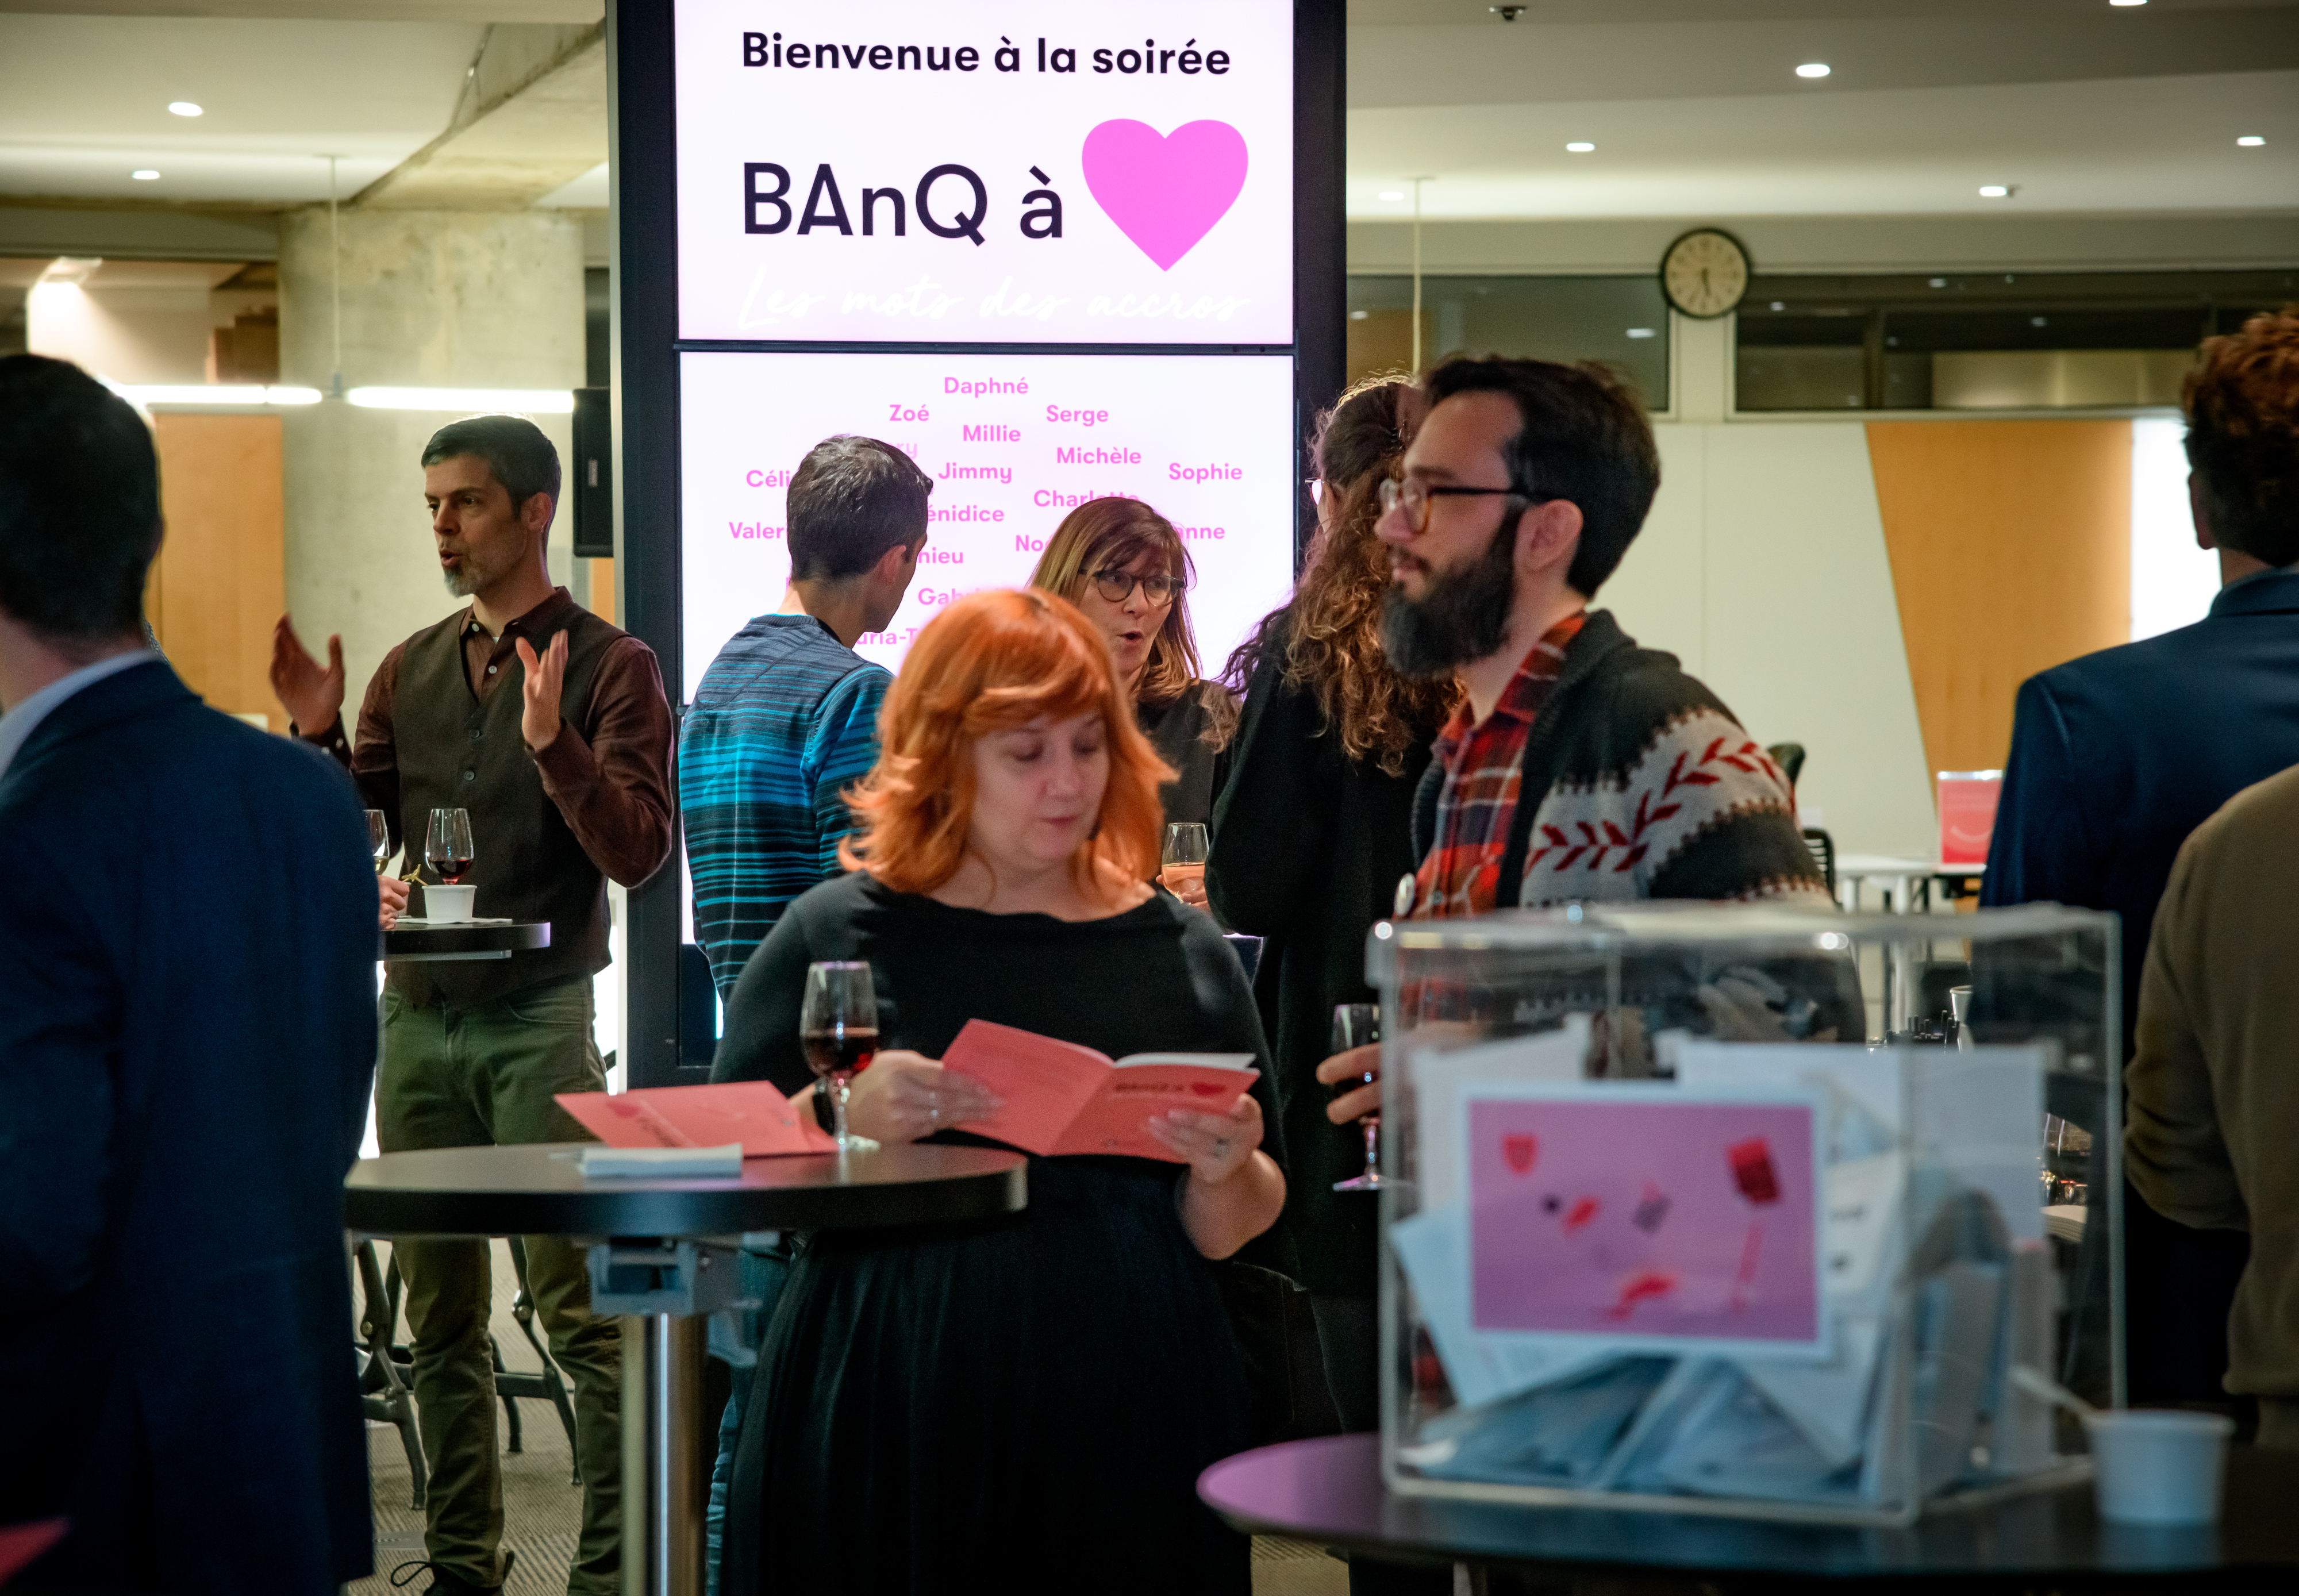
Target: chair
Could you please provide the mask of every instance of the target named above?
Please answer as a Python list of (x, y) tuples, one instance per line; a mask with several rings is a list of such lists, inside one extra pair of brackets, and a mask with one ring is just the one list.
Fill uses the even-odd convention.
[[(426, 1500), (427, 1477), (411, 1387), (411, 1350), (390, 1341), (399, 1318), (402, 1284), (395, 1257), (389, 1266), (380, 1268), (372, 1240), (362, 1239), (355, 1247), (363, 1301), (361, 1320), (360, 1378), (366, 1417), (394, 1426), (409, 1460), (413, 1485), (411, 1509), (420, 1511)], [(546, 1401), (555, 1409), (566, 1434), (573, 1463), (569, 1484), (581, 1484), (581, 1462), (571, 1400), (565, 1382), (535, 1330), (535, 1313), (523, 1238), (507, 1238), (517, 1281), (511, 1313), (541, 1366), (535, 1373), (509, 1371), (496, 1338), (490, 1333), (489, 1342), (496, 1390), (506, 1411), (506, 1451), (523, 1451), (522, 1426), (515, 1398)]]
[(507, 1238), (518, 1282), (512, 1305), (513, 1318), (539, 1362), (540, 1368), (532, 1374), (508, 1371), (494, 1337), (490, 1336), (497, 1392), (503, 1403), (507, 1419), (507, 1451), (516, 1453), (522, 1450), (520, 1421), (514, 1398), (549, 1401), (556, 1410), (567, 1436), (571, 1459), (570, 1484), (582, 1483), (575, 1418), (566, 1383), (546, 1351), (535, 1328), (535, 1309), (529, 1286), (527, 1254), (521, 1236)]
[(1801, 770), (1806, 759), (1806, 749), (1799, 743), (1789, 742), (1768, 746), (1766, 752), (1780, 768), (1792, 791), (1799, 782)]
[(1829, 894), (1833, 900), (1837, 894), (1836, 851), (1830, 832), (1820, 828), (1806, 828), (1801, 833), (1805, 844), (1824, 878)]
[(359, 1377), (365, 1416), (369, 1420), (389, 1423), (396, 1428), (409, 1462), (412, 1482), (411, 1509), (419, 1511), (426, 1506), (427, 1475), (411, 1390), (402, 1373), (402, 1365), (411, 1362), (411, 1353), (403, 1359), (390, 1339), (397, 1320), (398, 1300), (395, 1264), (387, 1290), (372, 1240), (361, 1238), (353, 1249), (363, 1298), (360, 1320)]
[(706, 1076), (713, 1062), (719, 1036), (717, 993), (707, 952), (699, 943), (685, 943), (679, 946), (676, 993), (679, 1068)]

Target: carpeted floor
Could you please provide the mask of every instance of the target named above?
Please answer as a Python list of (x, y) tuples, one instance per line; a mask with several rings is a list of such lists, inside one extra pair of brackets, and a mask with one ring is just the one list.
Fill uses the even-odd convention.
[[(560, 1596), (576, 1542), (581, 1492), (571, 1482), (571, 1451), (564, 1431), (549, 1404), (537, 1401), (519, 1401), (523, 1449), (502, 1458), (506, 1546), (517, 1554), (505, 1596)], [(394, 1592), (389, 1582), (394, 1569), (423, 1559), (423, 1515), (411, 1507), (411, 1476), (397, 1430), (388, 1425), (370, 1425), (369, 1431), (377, 1575), (346, 1586), (347, 1596), (407, 1596), (426, 1587), (430, 1575), (419, 1567), (406, 1568), (406, 1584)], [(1315, 1545), (1257, 1537), (1253, 1549), (1254, 1596), (1346, 1596), (1347, 1567)], [(532, 1371), (538, 1366), (510, 1313), (515, 1281), (505, 1243), (494, 1243), (494, 1334), (510, 1369)], [(378, 1243), (384, 1262), (388, 1260), (388, 1244)], [(509, 1439), (498, 1412), (498, 1435)], [(403, 1322), (397, 1340), (407, 1341)]]

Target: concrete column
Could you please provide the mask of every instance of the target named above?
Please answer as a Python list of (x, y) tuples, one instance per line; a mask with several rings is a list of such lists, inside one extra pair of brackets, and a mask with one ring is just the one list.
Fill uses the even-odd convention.
[[(341, 373), (345, 386), (571, 389), (584, 381), (584, 261), (580, 221), (555, 212), (428, 212), (344, 209), (340, 212)], [(388, 648), (459, 606), (439, 575), (422, 497), (421, 448), (433, 432), (461, 412), (369, 410), (332, 399), (285, 412), (285, 557), (286, 603), (306, 643), (317, 652), (331, 632), (344, 638), (347, 713), (353, 711)], [(336, 267), (328, 213), (323, 206), (284, 217), (280, 235), (281, 382), (328, 389), (335, 369), (331, 288)], [(570, 571), (571, 515), (563, 503), (552, 534), (552, 571), (562, 582)], [(535, 416), (565, 460), (571, 452), (570, 417)]]

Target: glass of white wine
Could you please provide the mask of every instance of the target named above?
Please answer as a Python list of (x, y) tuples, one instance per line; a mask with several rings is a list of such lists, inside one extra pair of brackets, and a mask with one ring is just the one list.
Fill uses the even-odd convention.
[(391, 850), (386, 813), (381, 810), (369, 809), (364, 811), (375, 871), (378, 876), (381, 874)]

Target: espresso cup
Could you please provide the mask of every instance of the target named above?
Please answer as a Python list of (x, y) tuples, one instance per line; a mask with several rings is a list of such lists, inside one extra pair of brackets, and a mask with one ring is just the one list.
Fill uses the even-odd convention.
[(467, 922), (473, 918), (476, 885), (426, 885), (424, 891), (425, 919), (433, 924)]
[(2095, 1412), (2084, 1419), (2094, 1463), (2099, 1517), (2112, 1523), (2162, 1525), (2212, 1524), (2218, 1517), (2225, 1454), (2234, 1422), (2222, 1415), (2177, 1410), (2122, 1409)]

